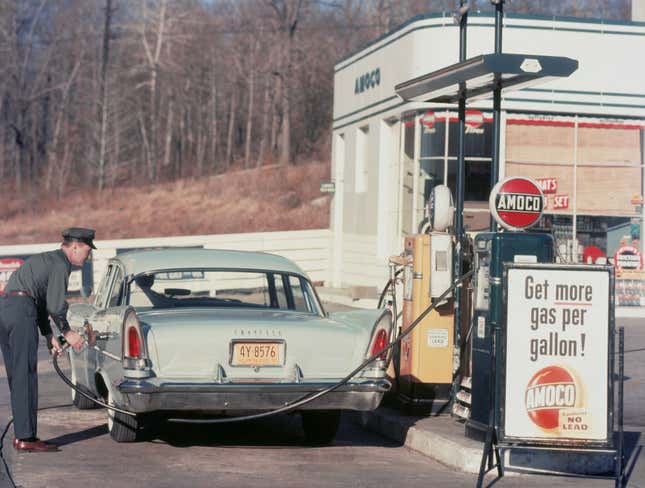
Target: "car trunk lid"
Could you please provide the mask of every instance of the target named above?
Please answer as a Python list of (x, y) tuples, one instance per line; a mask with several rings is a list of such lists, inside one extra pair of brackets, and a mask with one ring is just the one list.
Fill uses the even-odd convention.
[[(160, 377), (185, 380), (262, 382), (267, 381), (295, 382), (342, 378), (363, 360), (369, 339), (366, 335), (366, 328), (339, 322), (315, 315), (290, 311), (233, 309), (183, 309), (141, 313), (140, 318), (147, 332), (148, 347), (155, 373)], [(239, 348), (247, 354), (254, 351), (248, 348), (256, 349), (253, 364), (244, 364), (247, 359), (239, 357)], [(278, 361), (270, 357), (273, 353), (282, 354)], [(238, 363), (233, 362), (233, 355), (237, 352)]]

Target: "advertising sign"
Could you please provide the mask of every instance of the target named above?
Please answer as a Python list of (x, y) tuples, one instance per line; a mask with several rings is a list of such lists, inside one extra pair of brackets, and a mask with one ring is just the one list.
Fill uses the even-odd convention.
[(467, 110), (465, 116), (465, 130), (466, 134), (480, 134), (480, 135), (484, 133), (484, 128), (482, 127), (485, 122), (485, 118), (483, 113), (478, 110)]
[(436, 117), (434, 111), (427, 111), (421, 119), (421, 122), (425, 132), (430, 133), (435, 133), (436, 131), (435, 125), (436, 121)]
[(614, 263), (617, 270), (639, 270), (643, 268), (642, 256), (638, 249), (632, 246), (623, 246), (617, 250), (614, 256)]
[(493, 217), (503, 227), (509, 230), (520, 230), (534, 225), (540, 218), (544, 209), (544, 198), (541, 187), (532, 179), (524, 177), (509, 177), (497, 183), (491, 191), (489, 199), (489, 208)]
[(501, 421), (500, 439), (526, 441), (530, 443), (555, 445), (560, 444), (593, 443), (604, 444), (611, 442), (611, 365), (609, 358), (612, 342), (613, 323), (610, 292), (613, 286), (613, 267), (604, 266), (520, 265), (509, 265), (506, 284), (507, 298), (503, 392), (502, 397), (504, 405)]
[(557, 184), (557, 178), (553, 177), (549, 177), (547, 178), (535, 178), (535, 180), (541, 188), (544, 194), (553, 194), (557, 192), (558, 185)]
[(18, 269), (24, 262), (24, 259), (14, 258), (0, 258), (0, 294), (2, 294), (12, 273)]
[(553, 198), (553, 210), (564, 210), (569, 208), (569, 202), (570, 200), (569, 195), (554, 195)]

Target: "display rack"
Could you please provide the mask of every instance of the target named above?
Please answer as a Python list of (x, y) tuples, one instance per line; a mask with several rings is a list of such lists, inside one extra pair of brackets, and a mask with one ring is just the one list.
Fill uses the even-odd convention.
[(616, 306), (645, 306), (645, 271), (629, 270), (623, 270), (616, 273)]

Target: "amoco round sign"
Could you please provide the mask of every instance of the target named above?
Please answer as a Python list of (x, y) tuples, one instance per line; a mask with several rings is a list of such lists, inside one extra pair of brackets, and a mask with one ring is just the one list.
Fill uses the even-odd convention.
[(540, 186), (532, 179), (525, 177), (509, 177), (497, 183), (492, 190), (489, 199), (489, 205), (491, 213), (499, 225), (509, 230), (520, 230), (534, 225), (541, 217), (544, 207), (544, 198)]

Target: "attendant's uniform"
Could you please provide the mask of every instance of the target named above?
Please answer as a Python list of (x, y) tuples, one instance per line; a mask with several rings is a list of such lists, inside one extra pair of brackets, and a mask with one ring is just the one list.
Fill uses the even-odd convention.
[[(52, 333), (49, 317), (63, 335), (71, 329), (66, 317), (68, 308), (65, 298), (72, 265), (62, 249), (34, 255), (27, 259), (11, 276), (0, 299), (0, 346), (4, 359), (10, 391), (15, 434), (14, 445), (17, 449), (39, 451), (58, 450), (53, 446), (37, 440), (38, 383), (37, 375), (38, 328), (47, 339), (49, 347)], [(62, 232), (63, 242), (78, 241), (96, 249), (93, 243), (95, 233), (94, 229), (70, 228)]]
[(33, 255), (17, 270), (12, 274), (0, 300), (0, 346), (4, 358), (10, 390), (15, 434), (16, 438), (22, 439), (37, 437), (38, 382), (37, 373), (38, 328), (47, 340), (51, 339), (52, 331), (48, 318), (49, 316), (63, 335), (70, 329), (66, 318), (68, 306), (65, 297), (71, 268), (71, 264), (62, 250)]

